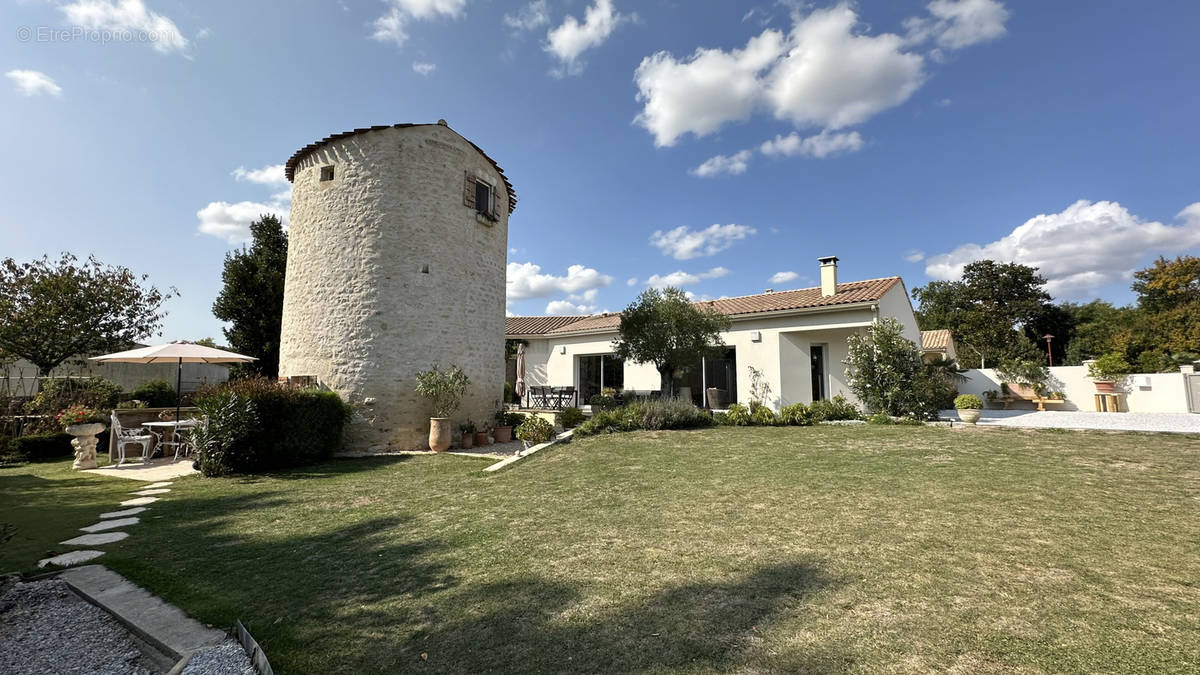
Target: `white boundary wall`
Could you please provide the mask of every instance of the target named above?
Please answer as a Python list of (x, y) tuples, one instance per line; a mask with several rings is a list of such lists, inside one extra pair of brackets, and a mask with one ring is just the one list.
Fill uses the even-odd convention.
[[(1168, 413), (1189, 413), (1186, 386), (1186, 375), (1180, 371), (1174, 373), (1136, 374), (1126, 377), (1117, 387), (1122, 394), (1122, 410), (1129, 412)], [(1048, 391), (1062, 391), (1066, 398), (1065, 404), (1048, 406), (1046, 410), (1072, 410), (1095, 411), (1094, 396), (1096, 391), (1093, 381), (1088, 377), (1086, 366), (1064, 366), (1050, 368), (1051, 378), (1048, 384)], [(983, 392), (990, 390), (1000, 391), (1001, 380), (994, 369), (971, 369), (963, 374), (970, 379), (958, 385), (959, 394), (975, 394), (983, 398)], [(1034, 404), (1013, 403), (1014, 407), (1034, 407)]]

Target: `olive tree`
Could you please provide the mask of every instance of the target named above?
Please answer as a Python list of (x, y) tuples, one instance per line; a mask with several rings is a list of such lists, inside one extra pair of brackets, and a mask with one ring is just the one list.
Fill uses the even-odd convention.
[(678, 288), (669, 287), (661, 291), (651, 288), (643, 292), (621, 315), (618, 339), (614, 343), (616, 353), (622, 358), (633, 362), (652, 363), (660, 374), (661, 390), (668, 399), (675, 395), (674, 378), (686, 367), (696, 363), (712, 348), (722, 344), (720, 333), (730, 326), (729, 318), (711, 308), (697, 306)]
[(81, 263), (73, 254), (64, 253), (55, 261), (46, 256), (23, 264), (9, 258), (0, 262), (0, 347), (0, 353), (27, 359), (38, 367), (40, 376), (47, 376), (51, 370), (72, 356), (125, 349), (137, 341), (159, 333), (165, 313), (161, 309), (163, 302), (178, 294), (173, 288), (165, 293), (146, 283), (148, 275), (137, 275), (125, 267), (105, 265), (92, 256)]

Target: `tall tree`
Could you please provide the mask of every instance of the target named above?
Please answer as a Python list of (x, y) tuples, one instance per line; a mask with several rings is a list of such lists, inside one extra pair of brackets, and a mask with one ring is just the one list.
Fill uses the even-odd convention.
[(273, 378), (278, 375), (280, 341), (288, 240), (279, 218), (273, 215), (264, 215), (250, 225), (252, 240), (249, 247), (226, 254), (222, 276), (224, 285), (213, 306), (213, 312), (217, 319), (229, 322), (230, 326), (222, 331), (233, 351), (257, 357), (257, 361), (245, 366), (247, 371)]
[(956, 343), (979, 359), (981, 366), (993, 364), (1004, 358), (1037, 358), (1038, 350), (1024, 334), (1024, 328), (1033, 324), (1051, 298), (1044, 288), (1046, 281), (1035, 268), (1015, 263), (1000, 263), (990, 260), (982, 260), (965, 265), (960, 281), (936, 281), (913, 290), (913, 296), (919, 303), (918, 320), (923, 330), (950, 329), (954, 334)]
[(1173, 260), (1168, 260), (1163, 257), (1158, 258), (1150, 267), (1134, 272), (1132, 290), (1138, 295), (1138, 307), (1150, 313), (1161, 312), (1200, 302), (1200, 257), (1188, 256), (1180, 256)]
[(82, 262), (69, 253), (63, 253), (57, 261), (45, 256), (31, 262), (19, 263), (8, 257), (0, 265), (0, 352), (27, 359), (36, 365), (42, 377), (71, 356), (125, 349), (137, 341), (160, 333), (161, 322), (166, 313), (160, 310), (163, 302), (178, 294), (173, 288), (165, 293), (146, 283), (148, 276), (135, 274), (127, 268), (102, 264), (93, 256)]
[(686, 368), (696, 363), (712, 348), (723, 343), (719, 334), (729, 328), (730, 322), (726, 316), (710, 308), (702, 308), (689, 301), (683, 291), (677, 288), (669, 287), (660, 292), (652, 288), (643, 292), (621, 315), (619, 337), (614, 343), (617, 354), (628, 361), (654, 364), (660, 375), (661, 389), (664, 395), (672, 398), (675, 393), (675, 378)]

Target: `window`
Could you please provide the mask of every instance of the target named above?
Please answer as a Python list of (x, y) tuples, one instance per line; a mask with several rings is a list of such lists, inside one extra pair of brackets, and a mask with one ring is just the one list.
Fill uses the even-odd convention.
[(334, 166), (329, 165), (321, 167), (320, 172), (320, 182), (332, 181), (334, 178)]
[(810, 346), (811, 370), (812, 394), (811, 401), (825, 400), (827, 396), (825, 384), (826, 380), (825, 357), (825, 346), (815, 344)]
[(479, 213), (490, 215), (492, 211), (492, 186), (482, 181), (476, 180), (475, 185), (475, 211)]

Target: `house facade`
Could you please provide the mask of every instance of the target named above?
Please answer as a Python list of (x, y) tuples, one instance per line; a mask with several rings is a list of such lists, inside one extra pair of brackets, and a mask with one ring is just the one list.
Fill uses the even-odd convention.
[[(888, 317), (898, 320), (907, 338), (921, 345), (921, 336), (907, 290), (900, 276), (841, 283), (837, 279), (837, 258), (820, 258), (822, 286), (699, 302), (730, 317), (731, 327), (721, 335), (723, 345), (714, 356), (703, 359), (685, 370), (680, 394), (698, 404), (721, 409), (731, 403), (750, 401), (751, 368), (758, 370), (771, 389), (769, 404), (774, 408), (841, 395), (853, 399), (846, 382), (844, 361), (847, 357), (847, 338)], [(648, 393), (660, 390), (660, 377), (653, 364), (627, 363), (614, 355), (613, 342), (618, 337), (619, 313), (571, 317), (507, 317), (506, 337), (525, 341), (525, 382), (527, 386), (575, 387), (580, 405), (605, 388)]]

